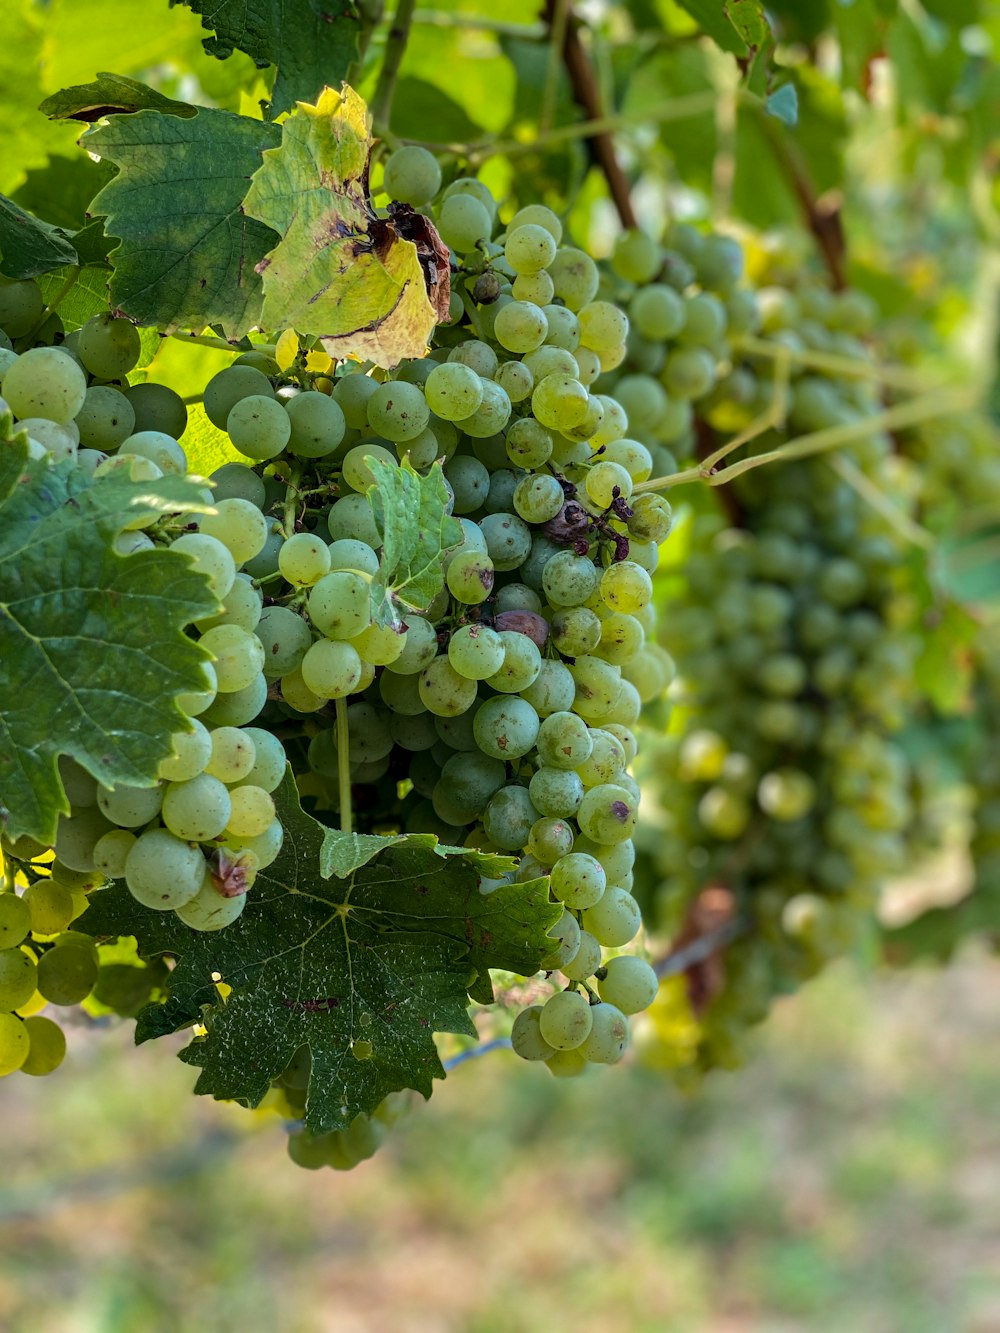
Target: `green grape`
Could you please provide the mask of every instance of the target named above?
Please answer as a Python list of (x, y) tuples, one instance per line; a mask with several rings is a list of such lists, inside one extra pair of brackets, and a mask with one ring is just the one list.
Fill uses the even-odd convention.
[(591, 1007), (586, 997), (577, 991), (567, 990), (551, 995), (542, 1008), (539, 1018), (539, 1035), (557, 1051), (569, 1051), (581, 1046), (590, 1033), (592, 1026)]
[(661, 249), (659, 244), (639, 230), (631, 229), (624, 232), (617, 237), (611, 259), (612, 270), (628, 282), (639, 284), (649, 283), (656, 275), (662, 263)]
[[(30, 1036), (22, 1020), (14, 1014), (0, 1012), (0, 1078), (9, 1075), (22, 1067), (28, 1056), (30, 1048)], [(4, 289), (0, 286), (0, 315), (4, 314), (2, 300)]]
[(577, 658), (569, 669), (575, 683), (574, 710), (588, 721), (597, 721), (609, 714), (615, 705), (621, 682), (620, 669), (596, 656), (584, 656)]
[(371, 624), (371, 595), (369, 578), (347, 570), (338, 570), (325, 575), (317, 581), (309, 593), (308, 606), (310, 621), (328, 638), (348, 640), (361, 633)]
[(511, 295), (515, 301), (526, 301), (543, 308), (552, 302), (554, 295), (554, 285), (551, 276), (544, 270), (533, 273), (524, 273), (517, 276), (512, 284)]
[(495, 512), (487, 515), (480, 521), (480, 528), (487, 547), (487, 552), (496, 570), (502, 572), (508, 572), (519, 567), (527, 557), (531, 548), (531, 530), (517, 515), (506, 512)]
[(226, 829), (228, 835), (240, 838), (251, 838), (261, 836), (270, 826), (275, 818), (275, 807), (273, 799), (270, 794), (261, 788), (250, 785), (242, 785), (230, 791), (231, 812)]
[(578, 317), (564, 306), (550, 304), (542, 307), (548, 323), (548, 329), (545, 340), (547, 345), (570, 352), (575, 355), (580, 345), (580, 329)]
[(202, 647), (212, 655), (220, 692), (225, 693), (242, 690), (251, 686), (263, 668), (265, 659), (263, 645), (255, 635), (237, 625), (219, 625), (204, 632), (200, 641)]
[(155, 464), (161, 474), (184, 476), (187, 471), (187, 461), (185, 453), (175, 439), (160, 432), (146, 431), (128, 437), (119, 447), (119, 457), (124, 458), (128, 456), (146, 459)]
[(576, 770), (591, 755), (593, 748), (591, 734), (585, 722), (574, 713), (567, 711), (557, 711), (546, 716), (539, 729), (537, 737), (538, 754), (543, 764), (556, 769)]
[(61, 1065), (66, 1053), (66, 1038), (58, 1024), (44, 1016), (29, 1016), (24, 1021), (24, 1028), (28, 1035), (30, 1045), (27, 1057), (20, 1066), (21, 1072), (33, 1076), (45, 1076), (53, 1072)]
[(678, 335), (681, 341), (712, 347), (725, 335), (727, 322), (726, 308), (717, 297), (706, 291), (686, 298), (685, 303), (685, 318), (684, 325)]
[(40, 994), (51, 1003), (61, 1007), (76, 1005), (85, 999), (93, 989), (98, 977), (98, 964), (95, 952), (75, 943), (60, 943), (43, 954), (39, 961), (37, 971), (37, 988)]
[(370, 427), (384, 438), (394, 442), (413, 440), (427, 428), (429, 421), (429, 409), (423, 393), (417, 386), (397, 380), (378, 385), (368, 401), (367, 416)]
[(432, 661), (420, 674), (418, 681), (419, 695), (426, 709), (437, 717), (452, 717), (464, 713), (472, 707), (477, 695), (477, 682), (459, 674), (452, 666), (447, 656), (441, 656)]
[(76, 352), (87, 371), (97, 378), (108, 380), (118, 379), (134, 368), (141, 354), (141, 342), (138, 329), (128, 320), (105, 313), (92, 316), (79, 331)]
[(545, 1063), (550, 1072), (556, 1077), (563, 1078), (577, 1077), (585, 1073), (589, 1065), (579, 1048), (563, 1051), (557, 1050)]
[(304, 532), (293, 535), (285, 541), (279, 552), (278, 563), (279, 570), (285, 579), (296, 587), (310, 587), (330, 572), (330, 556), (328, 545), (317, 536)]
[(427, 149), (414, 145), (406, 145), (394, 151), (385, 161), (383, 187), (389, 197), (417, 207), (430, 202), (441, 188), (441, 169), (436, 159)]
[(701, 398), (711, 390), (715, 382), (716, 374), (715, 359), (707, 349), (701, 346), (689, 346), (677, 349), (668, 356), (662, 378), (664, 386), (673, 398), (685, 400)]
[(532, 1005), (520, 1012), (515, 1019), (511, 1031), (511, 1044), (516, 1054), (528, 1061), (543, 1061), (549, 1059), (556, 1050), (541, 1036), (539, 1020), (542, 1010), (541, 1005)]
[(648, 573), (634, 561), (625, 560), (611, 565), (605, 570), (600, 582), (601, 595), (604, 602), (611, 610), (634, 615), (652, 601), (652, 583)]
[(566, 909), (553, 927), (547, 933), (548, 937), (556, 942), (556, 948), (541, 960), (541, 969), (548, 971), (559, 970), (574, 957), (579, 948), (581, 940), (581, 929), (576, 916)]
[(251, 684), (243, 689), (218, 694), (211, 705), (202, 715), (206, 721), (213, 725), (242, 726), (256, 718), (267, 701), (267, 681), (261, 672), (254, 679)]
[(761, 809), (773, 819), (784, 821), (792, 821), (802, 818), (813, 809), (816, 799), (816, 784), (810, 776), (800, 770), (784, 767), (766, 774), (761, 780), (758, 788), (757, 797)]
[(605, 1002), (591, 1008), (592, 1026), (589, 1035), (578, 1049), (588, 1062), (611, 1065), (618, 1063), (627, 1049), (630, 1035), (627, 1017), (621, 1010), (612, 1004)]
[(95, 845), (94, 852), (95, 869), (108, 878), (118, 879), (124, 877), (126, 860), (129, 852), (137, 840), (136, 835), (125, 829), (114, 829), (101, 837)]
[(257, 760), (253, 737), (240, 728), (221, 726), (211, 732), (211, 755), (204, 772), (227, 786), (246, 778)]
[(618, 947), (628, 944), (637, 934), (642, 923), (640, 908), (632, 895), (625, 888), (609, 887), (598, 902), (585, 909), (583, 915), (583, 926), (604, 947)]
[(515, 213), (508, 226), (508, 233), (515, 231), (520, 226), (528, 224), (541, 226), (550, 232), (557, 244), (561, 241), (563, 228), (560, 220), (556, 214), (546, 206), (538, 204), (532, 204), (521, 208)]
[(528, 851), (542, 866), (551, 866), (572, 851), (574, 837), (572, 827), (565, 819), (546, 817), (538, 820), (532, 827), (527, 846)]
[(291, 433), (291, 420), (283, 405), (272, 397), (261, 393), (241, 397), (231, 409), (225, 423), (225, 429), (236, 449), (247, 457), (260, 461), (276, 457), (288, 444)]
[(378, 572), (379, 564), (378, 558), (374, 550), (364, 542), (352, 539), (341, 539), (330, 543), (331, 571), (347, 570), (373, 576)]
[(622, 666), (631, 661), (644, 646), (645, 634), (641, 624), (635, 617), (618, 612), (611, 612), (601, 622), (601, 636), (599, 644), (594, 651), (596, 655), (610, 664)]
[(221, 542), (230, 551), (236, 565), (241, 566), (263, 552), (268, 536), (268, 524), (258, 506), (246, 499), (234, 497), (215, 500), (217, 513), (198, 516), (199, 530)]
[(22, 353), (3, 375), (3, 396), (15, 416), (20, 419), (40, 417), (62, 424), (70, 423), (84, 405), (87, 387), (86, 376), (76, 361), (60, 349), (52, 347), (34, 347)]
[(566, 349), (548, 345), (545, 345), (533, 352), (526, 354), (522, 363), (528, 368), (536, 384), (549, 375), (563, 375), (575, 380), (579, 380), (579, 365), (574, 355)]
[(521, 851), (527, 843), (531, 828), (540, 815), (531, 802), (526, 787), (509, 785), (502, 788), (492, 797), (483, 814), (483, 826), (488, 838), (496, 847), (506, 851)]
[(449, 592), (460, 602), (470, 605), (480, 603), (486, 599), (492, 590), (494, 581), (494, 566), (487, 555), (474, 551), (465, 552), (460, 551), (449, 564), (446, 573), (446, 581)]
[(432, 370), (425, 384), (426, 405), (436, 416), (449, 421), (458, 421), (471, 415), (477, 410), (483, 400), (483, 382), (476, 371), (458, 361), (450, 361), (438, 365)]
[(583, 420), (587, 412), (589, 397), (587, 390), (577, 379), (565, 374), (549, 374), (538, 380), (531, 398), (532, 412), (539, 423), (547, 428), (562, 431), (577, 425)]
[(30, 332), (41, 320), (44, 309), (44, 302), (40, 288), (35, 280), (13, 281), (2, 277), (0, 281), (0, 328), (11, 338), (21, 338)]
[(567, 657), (574, 658), (590, 654), (599, 644), (602, 633), (602, 624), (598, 616), (587, 607), (575, 605), (556, 612), (551, 623), (551, 639), (556, 648)]
[(353, 638), (352, 642), (364, 663), (374, 666), (386, 666), (396, 661), (405, 650), (407, 639), (405, 632), (401, 633), (392, 625), (380, 626), (372, 624), (358, 635)]
[(222, 611), (216, 615), (194, 622), (201, 632), (222, 625), (235, 625), (249, 633), (256, 630), (263, 610), (263, 594), (248, 575), (241, 572), (236, 575), (232, 586), (226, 595)]
[(576, 555), (571, 550), (563, 550), (551, 558), (544, 567), (542, 583), (544, 593), (552, 607), (578, 607), (592, 595), (598, 584), (599, 574), (589, 557)]
[(245, 365), (237, 366), (233, 365), (217, 373), (206, 385), (203, 398), (204, 409), (212, 424), (221, 430), (228, 430), (228, 422), (230, 414), (237, 404), (246, 399), (275, 398), (274, 390), (268, 378), (255, 368)]
[(515, 697), (496, 696), (482, 704), (475, 716), (474, 734), (477, 745), (486, 754), (494, 758), (512, 760), (527, 754), (534, 746), (539, 727), (538, 714), (528, 701)]
[(525, 634), (510, 630), (502, 630), (498, 636), (504, 648), (504, 659), (498, 670), (487, 678), (487, 682), (493, 689), (506, 694), (520, 693), (530, 687), (539, 675), (542, 663), (541, 654), (536, 644)]
[(27, 903), (13, 892), (2, 892), (0, 896), (0, 950), (8, 950), (22, 943), (31, 929), (31, 914)]
[(223, 929), (237, 919), (246, 907), (248, 897), (246, 893), (231, 897), (224, 897), (215, 886), (210, 874), (206, 873), (201, 888), (195, 896), (176, 909), (176, 915), (184, 924), (197, 931), (211, 932)]
[(224, 501), (231, 499), (238, 499), (249, 503), (258, 509), (263, 509), (266, 499), (266, 494), (263, 480), (247, 465), (240, 463), (227, 463), (211, 474), (211, 479), (215, 484), (212, 501), (218, 506)]
[(75, 418), (80, 437), (80, 446), (110, 452), (120, 445), (135, 432), (135, 414), (132, 404), (124, 394), (115, 388), (101, 385), (87, 388), (84, 401)]
[(407, 628), (403, 650), (392, 662), (386, 664), (386, 673), (408, 676), (415, 675), (424, 669), (436, 657), (439, 645), (437, 632), (430, 622), (416, 615), (411, 615), (407, 621)]
[(124, 393), (135, 414), (134, 432), (151, 430), (162, 432), (175, 439), (180, 439), (187, 427), (187, 409), (181, 398), (175, 391), (164, 385), (147, 382), (128, 387)]
[(453, 497), (453, 512), (457, 514), (465, 514), (479, 509), (488, 494), (490, 481), (489, 470), (476, 459), (462, 454), (450, 460), (444, 468), (444, 475), (451, 489)]
[(139, 788), (122, 785), (111, 789), (99, 787), (97, 797), (98, 806), (107, 819), (120, 827), (133, 828), (147, 824), (159, 813), (162, 802), (163, 794), (161, 787)]
[(140, 903), (155, 910), (168, 910), (181, 906), (195, 895), (201, 887), (204, 874), (205, 862), (200, 850), (164, 829), (150, 829), (141, 834), (126, 858), (125, 879), (129, 890)]
[[(320, 700), (345, 697), (356, 690), (362, 678), (362, 660), (356, 648), (349, 643), (324, 639), (313, 644), (304, 655), (299, 669), (302, 683)], [(285, 675), (282, 679), (282, 690), (288, 698), (285, 683), (290, 677)]]
[(207, 578), (210, 588), (220, 600), (226, 596), (232, 587), (236, 574), (235, 562), (228, 548), (214, 537), (199, 532), (182, 534), (171, 543), (171, 549), (187, 554), (192, 560), (193, 568)]
[(264, 648), (265, 656), (263, 671), (268, 678), (280, 677), (299, 667), (306, 652), (312, 643), (312, 636), (304, 619), (289, 607), (274, 605), (263, 609), (254, 632)]
[(245, 776), (237, 781), (237, 785), (247, 784), (257, 786), (268, 792), (272, 792), (278, 787), (285, 775), (287, 763), (284, 747), (280, 739), (271, 732), (256, 727), (246, 727), (241, 733), (254, 746), (254, 763)]
[(564, 495), (561, 484), (554, 476), (542, 475), (523, 477), (516, 486), (513, 497), (513, 505), (516, 512), (525, 522), (540, 525), (555, 517), (560, 511), (564, 502)]
[(541, 815), (568, 819), (574, 815), (582, 799), (584, 792), (582, 781), (575, 772), (543, 766), (534, 773), (529, 784), (529, 794), (533, 804)]
[(564, 963), (560, 969), (568, 980), (584, 982), (589, 980), (600, 966), (602, 955), (601, 946), (588, 931), (581, 931), (579, 947), (573, 957)]
[(258, 869), (266, 868), (275, 861), (281, 850), (284, 838), (284, 831), (279, 819), (275, 819), (260, 835), (241, 837), (237, 840), (226, 840), (226, 845), (235, 850), (252, 853), (256, 860)]
[(584, 796), (576, 815), (578, 824), (583, 833), (597, 842), (612, 844), (630, 838), (635, 827), (637, 815), (636, 802), (629, 791), (617, 784), (602, 783), (590, 788)]
[(623, 955), (612, 958), (605, 966), (606, 976), (598, 981), (598, 991), (603, 1001), (616, 1007), (623, 1014), (630, 1015), (648, 1008), (656, 997), (658, 986), (656, 974), (651, 966), (643, 960), (633, 955)]
[[(54, 460), (78, 459), (78, 445), (73, 433), (74, 422), (64, 426), (44, 418), (26, 418), (18, 423), (18, 430), (26, 431), (31, 442), (39, 447)], [(99, 462), (95, 468), (100, 466)]]
[(464, 341), (450, 351), (448, 357), (448, 362), (462, 364), (472, 370), (485, 380), (492, 379), (499, 367), (499, 361), (496, 353), (488, 343), (475, 339), (470, 339)]
[(600, 355), (612, 353), (624, 343), (628, 333), (628, 318), (624, 311), (607, 301), (595, 299), (578, 310), (581, 343)]
[(167, 829), (179, 839), (194, 842), (206, 842), (219, 836), (227, 826), (231, 806), (230, 795), (224, 784), (216, 777), (206, 772), (184, 782), (169, 784), (163, 799), (162, 819)]
[(593, 906), (599, 902), (604, 894), (607, 882), (605, 870), (597, 859), (587, 854), (572, 852), (559, 859), (552, 868), (551, 886), (553, 894), (571, 910), (581, 910)]
[(686, 316), (687, 304), (670, 285), (659, 283), (654, 283), (642, 287), (633, 297), (629, 306), (629, 318), (640, 335), (656, 343), (668, 342), (676, 338), (683, 330)]
[(510, 418), (512, 410), (511, 400), (501, 385), (491, 380), (482, 381), (483, 399), (478, 409), (470, 416), (458, 422), (458, 427), (466, 434), (476, 439), (486, 439), (498, 435), (503, 430)]
[(20, 948), (0, 949), (0, 1011), (7, 1012), (22, 1007), (36, 991), (37, 967), (32, 958)]
[(448, 646), (448, 660), (459, 675), (471, 680), (480, 680), (493, 675), (503, 665), (505, 653), (504, 641), (499, 633), (483, 625), (472, 624), (461, 627), (451, 636)]
[[(632, 515), (628, 522), (628, 529), (630, 534), (645, 541), (663, 542), (671, 530), (673, 518), (671, 505), (663, 496), (652, 493), (645, 493), (636, 497), (631, 504)], [(641, 481), (646, 478), (636, 478)]]
[(328, 529), (332, 540), (357, 540), (373, 549), (382, 546), (382, 537), (370, 504), (365, 496), (352, 494), (341, 497), (333, 506), (328, 515)]
[(438, 215), (438, 230), (443, 241), (453, 250), (460, 254), (465, 254), (475, 250), (480, 243), (489, 239), (493, 223), (491, 212), (478, 199), (466, 194), (454, 194), (445, 198)]
[(527, 222), (519, 225), (508, 232), (503, 253), (507, 262), (516, 274), (533, 274), (549, 267), (557, 255), (557, 241), (549, 229), (536, 223)]
[(526, 300), (514, 300), (499, 310), (494, 323), (494, 337), (506, 350), (519, 354), (530, 352), (541, 346), (548, 334), (548, 321), (544, 311), (538, 306)]
[(553, 713), (570, 709), (573, 705), (575, 689), (573, 679), (565, 665), (557, 661), (546, 659), (541, 662), (539, 673), (533, 683), (520, 691), (521, 697), (532, 706), (541, 717), (546, 717)]
[(54, 847), (57, 857), (71, 870), (91, 873), (94, 869), (93, 851), (98, 839), (113, 827), (100, 811), (95, 809), (84, 809), (69, 816), (60, 816)]

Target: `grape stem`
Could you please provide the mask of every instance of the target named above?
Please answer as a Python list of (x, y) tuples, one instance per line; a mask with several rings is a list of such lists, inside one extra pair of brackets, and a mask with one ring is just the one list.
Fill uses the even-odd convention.
[(282, 524), (286, 540), (294, 535), (298, 504), (300, 499), (299, 483), (301, 479), (301, 469), (295, 468), (291, 472), (287, 480), (286, 493), (283, 508)]
[(830, 467), (847, 483), (906, 540), (925, 549), (932, 549), (936, 543), (933, 535), (896, 506), (882, 490), (846, 455), (838, 454), (826, 460)]
[(179, 330), (166, 335), (179, 341), (236, 353), (246, 350), (258, 351), (269, 356), (273, 356), (276, 350), (276, 345), (272, 343), (253, 343), (250, 349), (243, 348), (238, 344), (243, 340), (231, 341), (212, 335), (196, 334), (190, 331)]
[[(831, 450), (866, 439), (883, 431), (894, 431), (934, 419), (971, 410), (975, 407), (977, 396), (973, 391), (942, 392), (938, 390), (910, 400), (862, 420), (809, 433), (785, 443), (778, 448), (740, 461), (720, 471), (715, 471), (709, 461), (669, 476), (651, 479), (636, 485), (633, 493), (668, 490), (680, 485), (701, 482), (713, 487), (723, 485), (739, 475), (764, 465), (794, 460)], [(731, 440), (722, 450), (728, 454), (735, 446)], [(747, 441), (742, 437), (735, 437), (741, 444)]]
[(355, 87), (359, 80), (363, 63), (375, 31), (383, 19), (384, 9), (383, 0), (360, 0), (357, 7), (360, 19), (360, 25), (358, 37), (358, 58), (350, 63), (344, 81)]
[[(591, 61), (580, 37), (579, 25), (569, 0), (546, 0), (544, 13), (550, 32), (550, 57), (546, 80), (538, 138), (542, 139), (551, 133), (558, 86), (558, 67), (556, 61), (560, 52), (573, 92), (574, 99), (592, 124), (603, 119), (603, 101)], [(604, 175), (622, 226), (634, 230), (638, 225), (631, 199), (629, 182), (618, 160), (611, 129), (593, 129), (586, 137), (588, 153)]]
[(873, 380), (908, 393), (925, 393), (929, 387), (926, 373), (913, 371), (906, 367), (818, 351), (804, 346), (790, 347), (782, 343), (769, 341), (749, 334), (739, 334), (732, 339), (734, 349), (744, 354), (776, 360), (788, 357), (792, 364), (813, 368), (837, 377)]
[(392, 105), (399, 71), (408, 42), (410, 29), (416, 5), (415, 0), (399, 0), (387, 37), (379, 76), (370, 106), (374, 126), (377, 133), (389, 132), (391, 123)]
[(349, 744), (349, 724), (346, 698), (336, 698), (335, 707), (338, 763), (338, 781), (340, 808), (340, 826), (343, 833), (352, 833), (352, 809)]
[(706, 960), (745, 932), (745, 924), (737, 918), (727, 920), (717, 927), (704, 933), (682, 947), (671, 952), (654, 964), (654, 971), (659, 979), (679, 974), (693, 966)]

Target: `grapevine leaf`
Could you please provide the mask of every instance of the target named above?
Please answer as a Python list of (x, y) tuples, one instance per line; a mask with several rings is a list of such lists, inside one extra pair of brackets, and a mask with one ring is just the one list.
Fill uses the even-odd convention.
[(115, 163), (121, 170), (95, 197), (90, 211), (106, 216), (106, 231), (122, 241), (113, 255), (115, 269), (111, 281), (111, 304), (141, 324), (162, 326), (219, 324), (228, 335), (241, 333), (259, 321), (262, 283), (255, 267), (276, 239), (267, 227), (243, 214), (241, 206), (248, 179), (260, 163), (261, 151), (278, 140), (278, 128), (221, 110), (201, 109), (193, 119), (146, 109), (131, 115), (117, 115), (87, 131), (81, 141), (88, 150)]
[(377, 483), (369, 492), (369, 500), (384, 533), (383, 552), (378, 572), (372, 580), (372, 619), (378, 625), (399, 624), (399, 609), (414, 611), (425, 610), (444, 585), (442, 554), (462, 541), (461, 524), (449, 514), (451, 498), (443, 477), (442, 462), (435, 462), (425, 476), (417, 473), (405, 459), (398, 468), (373, 456), (366, 459)]
[[(392, 1091), (410, 1087), (428, 1096), (443, 1071), (433, 1039), (435, 1031), (476, 1035), (467, 1011), (469, 989), (477, 973), (496, 966), (531, 974), (551, 942), (545, 935), (559, 909), (548, 902), (547, 881), (507, 886), (490, 895), (480, 894), (476, 870), (460, 858), (443, 859), (427, 847), (391, 846), (344, 878), (324, 880), (317, 874), (326, 829), (300, 810), (292, 779), (288, 776), (274, 797), (286, 834), (282, 855), (259, 875), (240, 918), (218, 933), (193, 932), (172, 912), (153, 912), (139, 904), (120, 883), (95, 895), (77, 927), (99, 938), (134, 935), (141, 957), (174, 956), (167, 1004), (149, 1006), (140, 1016), (136, 1034), (139, 1042), (199, 1022), (207, 1030), (184, 1050), (181, 1059), (202, 1069), (194, 1091), (257, 1106), (300, 1046), (309, 1045), (312, 1059), (306, 1111), (306, 1126), (318, 1133), (347, 1126), (358, 1113), (369, 1113)], [(232, 990), (221, 1003), (216, 983), (219, 979)]]
[(722, 11), (751, 51), (765, 48), (773, 45), (773, 35), (761, 0), (725, 0)]
[(317, 97), (325, 84), (340, 83), (358, 54), (360, 18), (356, 4), (344, 0), (334, 7), (320, 0), (243, 0), (180, 0), (201, 16), (203, 27), (216, 33), (202, 41), (207, 53), (223, 61), (237, 49), (248, 55), (260, 69), (273, 64), (277, 70), (269, 110), (271, 118), (290, 110), (296, 101), (310, 101)]
[(64, 265), (72, 265), (78, 262), (77, 252), (62, 230), (27, 213), (12, 200), (0, 193), (0, 273), (11, 279), (30, 279)]
[(720, 4), (718, 0), (678, 0), (678, 4), (694, 18), (703, 32), (710, 37), (723, 50), (740, 57), (747, 56), (747, 46), (734, 24), (730, 21), (726, 5)]
[(327, 829), (320, 853), (319, 871), (323, 878), (345, 878), (374, 859), (382, 852), (395, 847), (429, 850), (442, 857), (461, 856), (480, 873), (490, 877), (498, 877), (517, 869), (517, 858), (499, 853), (486, 853), (473, 848), (455, 847), (440, 843), (434, 834), (371, 835)]
[(170, 751), (170, 735), (184, 723), (176, 695), (201, 688), (204, 651), (184, 635), (184, 627), (195, 618), (212, 614), (219, 604), (187, 557), (159, 548), (122, 557), (111, 544), (128, 521), (170, 510), (205, 509), (197, 487), (177, 477), (135, 484), (119, 476), (91, 479), (68, 462), (50, 466), (44, 461), (27, 461), (26, 444), (0, 442), (0, 818), (12, 838), (24, 834), (52, 844), (59, 813), (69, 809), (57, 770), (58, 755), (67, 753), (103, 783), (152, 784), (159, 763)]
[[(266, 151), (244, 202), (244, 211), (282, 237), (260, 266), (264, 290), (263, 323), (268, 328), (294, 327), (300, 334), (320, 335), (327, 352), (338, 358), (353, 356), (390, 368), (406, 357), (423, 356), (438, 315), (428, 293), (417, 245), (401, 236), (393, 220), (376, 218), (367, 197), (367, 178), (371, 139), (368, 114), (363, 100), (347, 86), (342, 95), (327, 87), (315, 106), (303, 103), (282, 125), (282, 146)], [(419, 219), (436, 238), (426, 219)]]
[(979, 620), (958, 604), (950, 602), (942, 607), (936, 615), (924, 617), (932, 623), (922, 634), (920, 653), (915, 664), (914, 678), (922, 696), (926, 697), (940, 714), (947, 716), (959, 713), (968, 705), (973, 681), (973, 661), (971, 650), (980, 629)]
[(140, 82), (114, 73), (100, 72), (93, 81), (64, 89), (45, 99), (38, 109), (51, 120), (66, 119), (93, 122), (114, 114), (123, 113), (131, 114), (144, 110), (153, 110), (181, 117), (195, 117), (199, 108), (170, 98)]

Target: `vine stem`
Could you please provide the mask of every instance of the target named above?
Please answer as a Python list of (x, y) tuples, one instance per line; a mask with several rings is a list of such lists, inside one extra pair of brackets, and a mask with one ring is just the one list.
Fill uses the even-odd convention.
[(413, 16), (414, 25), (465, 29), (492, 33), (501, 36), (507, 36), (528, 41), (544, 41), (547, 35), (546, 26), (542, 23), (531, 24), (494, 18), (481, 15), (429, 9), (416, 9)]
[(360, 19), (360, 25), (358, 37), (358, 56), (349, 66), (346, 73), (345, 82), (353, 86), (358, 83), (364, 59), (376, 29), (383, 20), (384, 8), (383, 0), (360, 0), (358, 7)]
[[(230, 352), (239, 352), (243, 350), (236, 344), (218, 336), (197, 334), (183, 330), (178, 330), (165, 335), (183, 342)], [(266, 355), (273, 356), (276, 350), (276, 344), (270, 343), (255, 343), (251, 346), (253, 351), (259, 351)]]
[(546, 134), (553, 128), (559, 85), (559, 74), (563, 62), (570, 8), (569, 0), (548, 0), (546, 11), (548, 38), (548, 53), (539, 122), (539, 134)]
[(732, 344), (735, 350), (750, 356), (757, 356), (774, 360), (787, 356), (792, 363), (824, 371), (832, 375), (858, 379), (870, 379), (908, 393), (922, 393), (928, 390), (927, 375), (892, 363), (871, 362), (865, 359), (828, 353), (801, 346), (793, 348), (781, 343), (773, 342), (748, 334), (740, 334), (733, 337)]
[[(550, 54), (554, 56), (560, 52), (576, 101), (592, 125), (603, 118), (603, 107), (601, 94), (591, 61), (580, 37), (580, 26), (569, 0), (545, 0), (545, 18), (551, 33)], [(610, 129), (594, 129), (585, 136), (591, 158), (604, 175), (623, 228), (634, 229), (638, 225), (631, 199), (629, 183), (618, 159)], [(558, 80), (551, 74), (554, 66), (550, 60), (542, 112), (554, 113)], [(542, 121), (540, 139), (551, 132), (551, 118)]]
[(338, 782), (340, 806), (340, 826), (343, 833), (352, 833), (352, 808), (349, 745), (349, 724), (346, 698), (336, 698), (335, 705), (336, 727), (338, 758)]
[(382, 63), (370, 109), (376, 129), (388, 131), (391, 124), (392, 105), (399, 71), (408, 42), (410, 29), (416, 6), (416, 0), (399, 0), (387, 37)]
[(737, 918), (727, 921), (715, 928), (699, 936), (686, 945), (671, 952), (654, 964), (654, 970), (659, 980), (678, 974), (697, 964), (705, 961), (715, 953), (744, 933), (745, 925)]
[[(790, 461), (824, 452), (865, 439), (880, 432), (897, 430), (937, 418), (969, 410), (975, 406), (977, 395), (970, 391), (943, 393), (939, 390), (915, 398), (860, 421), (816, 431), (794, 439), (773, 450), (740, 461), (721, 471), (712, 471), (707, 462), (672, 475), (648, 480), (636, 485), (633, 493), (668, 490), (677, 486), (698, 482), (717, 487), (746, 472), (771, 463)], [(729, 453), (733, 446), (731, 441), (724, 448)]]
[(840, 454), (826, 460), (830, 467), (846, 482), (905, 539), (925, 549), (932, 549), (936, 544), (933, 535), (896, 506), (882, 490), (848, 457)]

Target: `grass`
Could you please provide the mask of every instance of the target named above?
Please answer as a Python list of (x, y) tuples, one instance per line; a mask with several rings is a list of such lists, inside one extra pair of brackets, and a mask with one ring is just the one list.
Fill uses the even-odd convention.
[(681, 1098), (661, 1076), (636, 1064), (567, 1085), (500, 1052), (466, 1064), (399, 1125), (380, 1156), (348, 1175), (300, 1172), (285, 1160), (282, 1130), (274, 1121), (189, 1097), (193, 1073), (162, 1048), (131, 1050), (129, 1029), (73, 1030), (67, 1068), (49, 1080), (8, 1079), (0, 1088), (5, 1133), (0, 1194), (0, 1328), (6, 1333), (389, 1333), (863, 1333), (993, 1333), (1000, 1325), (1000, 1176), (996, 1108), (1000, 1102), (1000, 973), (973, 949), (951, 971), (870, 976), (844, 965), (777, 1009), (745, 1071), (712, 1077), (697, 1098)]

